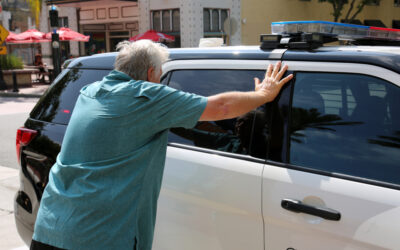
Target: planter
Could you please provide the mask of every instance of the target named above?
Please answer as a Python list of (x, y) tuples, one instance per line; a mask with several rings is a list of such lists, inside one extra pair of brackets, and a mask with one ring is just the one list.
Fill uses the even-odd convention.
[(13, 72), (17, 73), (16, 74), (16, 78), (18, 86), (19, 87), (31, 87), (32, 85), (32, 80), (31, 75), (37, 72), (37, 70), (25, 69), (19, 69), (17, 70), (3, 70), (3, 77), (7, 87), (7, 89), (13, 88)]

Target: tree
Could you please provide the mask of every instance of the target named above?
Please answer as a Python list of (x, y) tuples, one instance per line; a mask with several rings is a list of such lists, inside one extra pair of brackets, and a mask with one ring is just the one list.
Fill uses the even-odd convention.
[[(344, 21), (345, 23), (349, 23), (353, 21), (356, 17), (363, 9), (365, 5), (379, 2), (381, 0), (350, 0), (350, 4), (349, 8), (345, 16)], [(327, 2), (331, 4), (332, 4), (333, 9), (333, 13), (332, 14), (334, 18), (334, 22), (338, 22), (339, 18), (342, 14), (343, 9), (346, 4), (349, 4), (349, 0), (319, 0), (319, 2)]]

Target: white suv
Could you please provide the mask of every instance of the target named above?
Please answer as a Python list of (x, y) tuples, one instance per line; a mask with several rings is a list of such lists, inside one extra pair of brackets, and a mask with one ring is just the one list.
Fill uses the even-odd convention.
[[(244, 91), (254, 89), (254, 77), (262, 78), (268, 64), (282, 61), (296, 77), (284, 87), (276, 100), (236, 119), (213, 122), (200, 122), (191, 130), (180, 128), (171, 129), (162, 189), (160, 196), (153, 249), (189, 250), (300, 249), (400, 249), (400, 47), (340, 46), (310, 49), (261, 49), (257, 47), (234, 47), (199, 49), (176, 49), (170, 51), (171, 59), (164, 65), (162, 83), (178, 89), (207, 96), (226, 91)], [(19, 135), (21, 139), (17, 145), (21, 164), (21, 186), (15, 198), (15, 213), (18, 230), (28, 244), (30, 240), (41, 195), (46, 184), (48, 172), (55, 160), (79, 90), (83, 86), (100, 79), (112, 69), (116, 53), (77, 58), (69, 64), (34, 108)], [(32, 133), (33, 137), (23, 137), (24, 133)]]

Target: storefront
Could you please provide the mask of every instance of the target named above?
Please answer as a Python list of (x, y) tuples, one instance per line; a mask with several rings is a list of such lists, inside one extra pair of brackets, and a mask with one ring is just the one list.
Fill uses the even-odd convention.
[(67, 7), (75, 7), (78, 18), (78, 31), (83, 34), (91, 36), (89, 42), (81, 43), (79, 50), (79, 55), (90, 55), (100, 53), (115, 51), (116, 46), (120, 41), (127, 40), (138, 33), (138, 6), (137, 1), (69, 1), (61, 0), (59, 1), (51, 1), (60, 9)]

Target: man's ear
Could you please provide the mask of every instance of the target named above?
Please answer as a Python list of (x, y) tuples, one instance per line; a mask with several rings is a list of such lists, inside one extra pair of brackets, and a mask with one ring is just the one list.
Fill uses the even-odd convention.
[(148, 71), (147, 72), (147, 81), (152, 82), (153, 80), (154, 73), (154, 69), (153, 67), (149, 67)]

